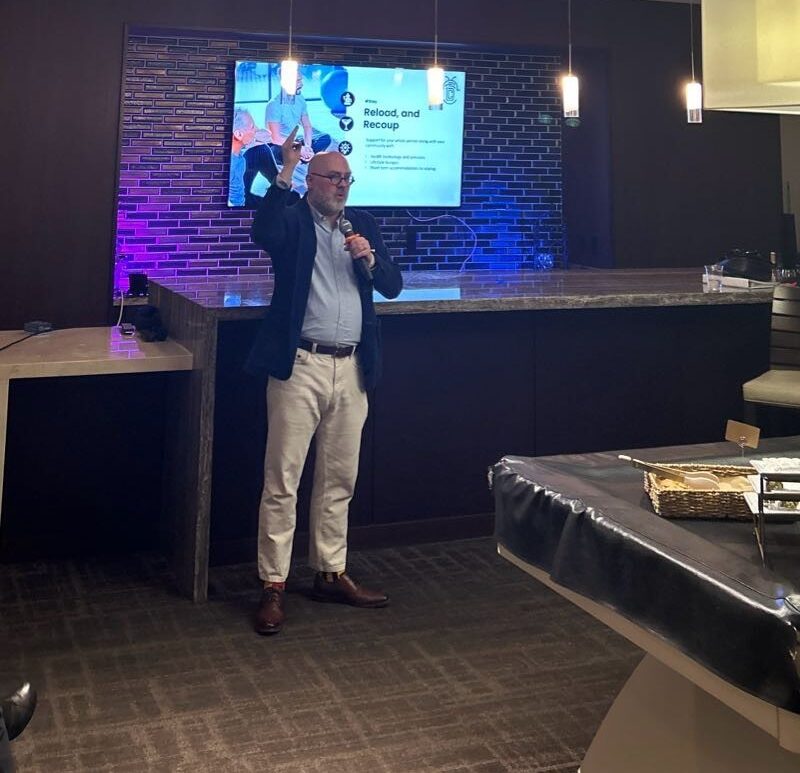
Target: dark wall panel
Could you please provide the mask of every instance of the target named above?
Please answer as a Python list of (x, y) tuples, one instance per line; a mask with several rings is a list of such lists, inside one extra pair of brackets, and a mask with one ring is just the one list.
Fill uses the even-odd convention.
[(0, 162), (4, 181), (0, 195), (0, 328), (19, 327), (26, 319), (47, 319), (60, 326), (105, 322), (110, 294), (109, 274), (114, 200), (122, 36), (122, 20), (112, 24), (78, 4), (36, 2), (28, 4), (3, 3), (0, 31), (0, 65), (4, 74), (0, 95), (4, 109)]
[[(765, 255), (777, 248), (781, 205), (780, 132), (777, 116), (704, 111), (703, 124), (689, 125), (686, 120), (682, 86), (690, 79), (688, 7), (684, 4), (630, 0), (626, 3), (596, 3), (609, 9), (611, 21), (609, 43), (616, 55), (611, 57), (612, 185), (614, 248), (617, 267), (690, 266), (713, 262), (734, 246), (760, 249)], [(698, 77), (703, 76), (698, 60)]]
[(723, 439), (726, 419), (742, 420), (741, 384), (768, 369), (769, 306), (710, 306), (706, 307), (588, 310), (579, 313), (553, 312), (539, 314), (536, 326), (537, 365), (536, 378), (536, 454), (541, 455), (716, 441)]
[(610, 159), (610, 129), (608, 56), (605, 51), (592, 50), (581, 52), (581, 118), (579, 127), (564, 126), (562, 132), (563, 197), (564, 201), (564, 229), (566, 233), (569, 262), (570, 266), (614, 267), (611, 188), (612, 174)]
[(377, 523), (491, 512), (491, 500), (486, 481), (486, 468), (504, 453), (534, 454), (534, 346), (532, 316), (524, 313), (473, 313), (469, 314), (433, 314), (383, 318), (384, 376), (377, 389), (373, 409), (375, 427), (374, 450), (374, 519)]

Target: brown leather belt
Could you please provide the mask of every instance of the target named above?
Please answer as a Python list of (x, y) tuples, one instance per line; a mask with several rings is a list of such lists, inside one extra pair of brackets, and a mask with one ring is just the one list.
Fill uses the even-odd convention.
[(353, 345), (345, 346), (334, 346), (319, 344), (303, 339), (299, 341), (299, 348), (303, 349), (312, 353), (323, 354), (335, 357), (349, 357), (354, 353), (357, 347)]

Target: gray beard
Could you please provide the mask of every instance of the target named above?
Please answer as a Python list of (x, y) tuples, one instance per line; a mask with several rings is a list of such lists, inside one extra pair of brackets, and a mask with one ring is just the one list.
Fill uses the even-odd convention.
[(324, 200), (316, 201), (313, 197), (309, 197), (309, 202), (321, 215), (328, 217), (336, 216), (340, 215), (343, 209), (340, 209), (338, 205), (328, 205)]

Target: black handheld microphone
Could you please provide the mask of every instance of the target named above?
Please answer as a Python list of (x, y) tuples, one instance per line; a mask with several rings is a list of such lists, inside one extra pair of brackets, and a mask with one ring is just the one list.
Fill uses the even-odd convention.
[[(371, 283), (373, 280), (371, 272), (366, 258), (360, 258), (353, 261), (355, 265), (355, 269), (366, 281)], [(351, 222), (343, 217), (339, 220), (339, 229), (344, 236), (346, 244), (360, 234), (355, 233)]]

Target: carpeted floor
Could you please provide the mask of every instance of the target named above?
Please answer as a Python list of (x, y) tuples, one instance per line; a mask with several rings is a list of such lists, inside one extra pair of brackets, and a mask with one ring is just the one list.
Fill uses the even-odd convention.
[(641, 656), (632, 646), (497, 556), (490, 538), (350, 554), (350, 571), (358, 580), (385, 588), (393, 599), (389, 609), (365, 610), (315, 603), (304, 595), (311, 573), (299, 566), (289, 583), (287, 626), (277, 637), (259, 637), (251, 631), (251, 617), (260, 593), (253, 564), (212, 570), (212, 599), (197, 607), (165, 590), (165, 568), (160, 558), (0, 566), (0, 614), (4, 627), (0, 684), (5, 691), (22, 678), (30, 678), (40, 690), (40, 704), (30, 728), (13, 745), (21, 773), (185, 771), (300, 773), (409, 773), (420, 770), (471, 773), (575, 771), (609, 704)]

